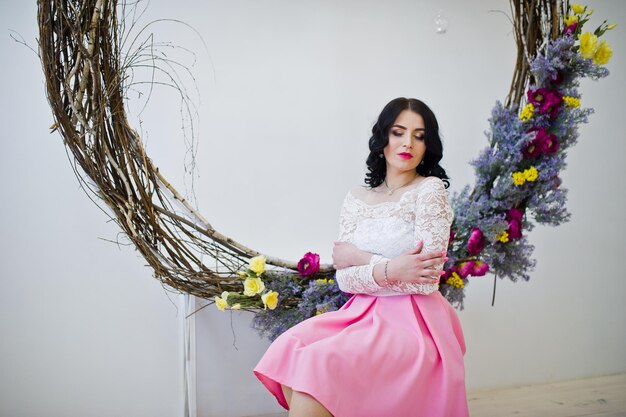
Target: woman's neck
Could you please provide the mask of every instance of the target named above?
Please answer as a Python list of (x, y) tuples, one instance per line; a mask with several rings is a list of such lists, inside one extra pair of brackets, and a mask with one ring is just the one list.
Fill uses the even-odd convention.
[(407, 171), (399, 172), (392, 170), (388, 170), (385, 179), (386, 184), (389, 188), (396, 189), (403, 186), (407, 185), (416, 179), (420, 175), (413, 171)]

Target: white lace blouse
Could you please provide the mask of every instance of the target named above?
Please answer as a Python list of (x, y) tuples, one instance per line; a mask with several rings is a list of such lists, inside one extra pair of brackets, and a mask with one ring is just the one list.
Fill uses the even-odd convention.
[[(394, 277), (390, 277), (390, 287), (383, 287), (377, 284), (372, 275), (375, 264), (385, 259), (391, 259), (413, 248), (420, 239), (424, 242), (422, 253), (439, 250), (445, 250), (448, 246), (450, 226), (453, 218), (453, 212), (448, 201), (448, 193), (441, 179), (434, 177), (429, 177), (403, 193), (398, 201), (391, 201), (374, 204), (368, 204), (348, 192), (344, 200), (340, 216), (339, 240), (352, 243), (360, 249), (375, 254), (369, 264), (349, 267), (337, 270), (336, 279), (340, 290), (352, 294), (362, 293), (379, 296), (387, 296), (407, 294), (430, 294), (438, 289), (438, 284), (427, 284), (391, 282)], [(443, 265), (438, 265), (435, 269), (441, 270)]]

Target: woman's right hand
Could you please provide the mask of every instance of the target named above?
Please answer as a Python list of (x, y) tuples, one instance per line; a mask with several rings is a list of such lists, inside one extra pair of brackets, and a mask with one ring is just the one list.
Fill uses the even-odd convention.
[(390, 260), (388, 266), (388, 277), (389, 281), (394, 281), (411, 283), (432, 284), (439, 281), (442, 271), (438, 269), (432, 269), (434, 266), (443, 265), (448, 258), (445, 256), (447, 251), (439, 251), (422, 254), (423, 243), (420, 241), (416, 247)]

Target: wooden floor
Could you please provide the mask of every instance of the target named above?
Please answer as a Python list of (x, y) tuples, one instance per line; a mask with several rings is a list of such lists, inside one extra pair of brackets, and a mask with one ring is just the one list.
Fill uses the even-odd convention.
[(504, 417), (508, 416), (525, 417), (626, 417), (626, 374), (620, 374), (603, 377), (575, 380), (543, 385), (526, 386), (506, 389), (473, 391), (468, 393), (469, 406), (472, 417)]
[[(504, 417), (508, 416), (521, 417), (626, 417), (626, 374), (619, 374), (601, 377), (575, 380), (543, 385), (538, 385), (492, 390), (480, 390), (468, 392), (468, 399), (471, 417)], [(288, 417), (288, 412), (251, 416), (246, 417)]]

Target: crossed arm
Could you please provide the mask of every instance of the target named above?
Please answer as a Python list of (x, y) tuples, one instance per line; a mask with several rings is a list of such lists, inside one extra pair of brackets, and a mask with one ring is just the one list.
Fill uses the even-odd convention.
[[(415, 248), (389, 260), (387, 267), (388, 282), (409, 282), (427, 284), (431, 284), (438, 281), (443, 271), (432, 269), (436, 265), (442, 265), (447, 259), (445, 250), (422, 253), (424, 243), (420, 241)], [(369, 265), (374, 254), (359, 249), (352, 243), (335, 240), (333, 248), (333, 266), (339, 270), (350, 267)], [(383, 258), (373, 266), (372, 277), (376, 284), (382, 287), (385, 277), (385, 264), (387, 258)]]
[(341, 211), (339, 240), (334, 242), (333, 253), (333, 263), (337, 271), (337, 282), (344, 292), (373, 294), (379, 291), (388, 284), (395, 290), (403, 292), (412, 290), (416, 286), (435, 284), (442, 273), (441, 268), (447, 259), (445, 256), (453, 214), (448, 202), (448, 196), (442, 181), (438, 178), (432, 176), (419, 190), (415, 204), (415, 235), (416, 247), (394, 258), (390, 259), (361, 250), (351, 243), (356, 226), (362, 214), (346, 198)]

